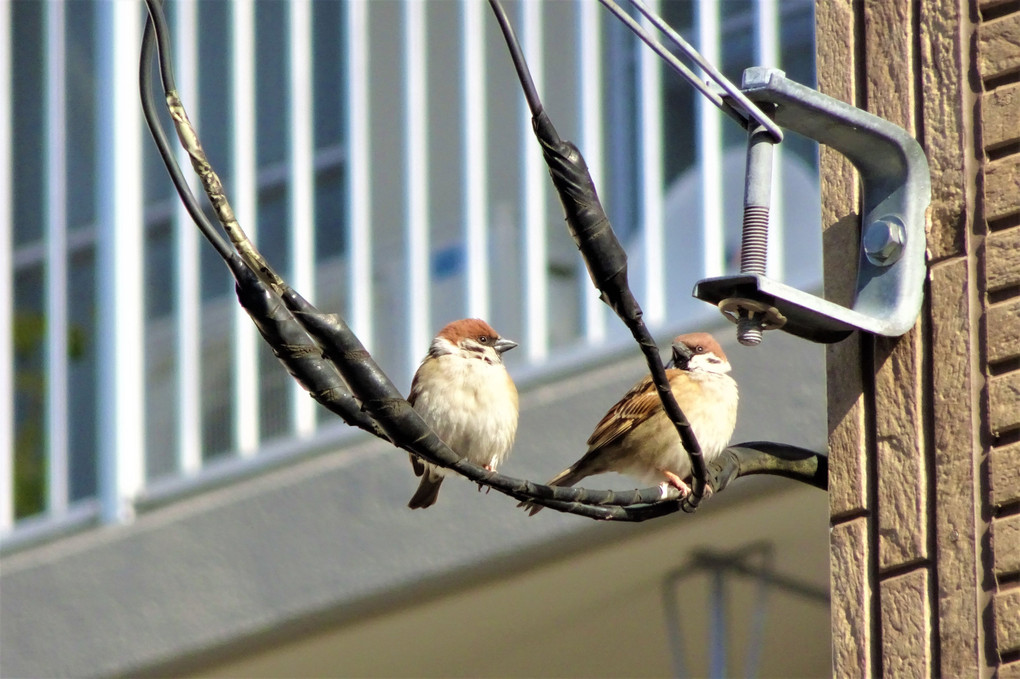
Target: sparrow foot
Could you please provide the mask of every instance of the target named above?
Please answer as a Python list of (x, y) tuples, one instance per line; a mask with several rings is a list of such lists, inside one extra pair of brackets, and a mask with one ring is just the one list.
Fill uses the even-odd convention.
[(677, 489), (683, 498), (684, 497), (691, 493), (691, 488), (676, 474), (668, 470), (660, 470), (666, 478), (668, 483)]
[[(492, 488), (488, 486), (483, 486), (483, 484), (479, 483), (477, 485), (478, 489), (478, 493), (485, 489), (486, 496)], [(490, 464), (483, 465), (483, 469), (490, 472), (494, 472), (494, 465)]]

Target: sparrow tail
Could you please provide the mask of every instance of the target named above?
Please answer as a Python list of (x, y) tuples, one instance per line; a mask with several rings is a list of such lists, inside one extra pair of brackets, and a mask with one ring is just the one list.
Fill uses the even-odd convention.
[[(563, 471), (544, 485), (550, 486), (571, 487), (590, 474), (583, 472), (579, 472), (576, 465)], [(541, 510), (543, 506), (528, 502), (521, 502), (517, 506), (529, 510), (529, 515), (533, 516)]]
[(437, 500), (443, 477), (433, 479), (426, 473), (421, 480), (417, 490), (409, 502), (408, 507), (412, 509), (426, 508), (432, 506)]

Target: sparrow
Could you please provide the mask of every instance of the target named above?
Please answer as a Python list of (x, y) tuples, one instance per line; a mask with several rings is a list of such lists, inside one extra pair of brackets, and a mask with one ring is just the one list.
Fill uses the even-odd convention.
[[(502, 360), (502, 354), (518, 346), (516, 342), (503, 338), (485, 321), (478, 319), (462, 319), (447, 324), (433, 340), (413, 379), (408, 401), (417, 413), (456, 454), (492, 471), (506, 458), (514, 442), (518, 423), (518, 392)], [(410, 458), (415, 474), (423, 478), (408, 505), (412, 509), (428, 507), (435, 504), (446, 470), (421, 460), (412, 454)]]
[[(690, 460), (675, 427), (663, 410), (660, 399), (650, 376), (646, 376), (631, 388), (603, 417), (588, 440), (588, 449), (583, 457), (548, 482), (549, 486), (571, 486), (590, 475), (613, 472), (634, 476), (651, 485), (673, 485), (684, 495), (691, 491), (683, 479), (691, 474)], [(672, 345), (672, 366), (666, 372), (674, 397), (687, 418), (700, 445), (706, 463), (711, 463), (727, 446), (735, 426), (738, 401), (738, 385), (728, 374), (732, 368), (718, 342), (709, 333), (699, 332), (677, 336)], [(523, 503), (534, 514), (541, 508)]]

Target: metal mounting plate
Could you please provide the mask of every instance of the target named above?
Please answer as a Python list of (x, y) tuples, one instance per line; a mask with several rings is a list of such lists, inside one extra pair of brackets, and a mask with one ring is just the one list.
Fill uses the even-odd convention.
[[(927, 161), (919, 144), (901, 127), (786, 78), (780, 70), (755, 68), (745, 80), (744, 93), (754, 102), (776, 104), (774, 120), (781, 126), (829, 146), (849, 159), (859, 172), (863, 188), (863, 207), (855, 300), (851, 309), (758, 275), (746, 274), (705, 279), (695, 285), (693, 296), (715, 304), (732, 297), (743, 297), (775, 306), (788, 319), (782, 330), (813, 341), (828, 343), (840, 341), (856, 329), (886, 336), (901, 336), (914, 325), (922, 303), (925, 274), (926, 216), (931, 194), (930, 176)], [(867, 233), (896, 222), (903, 227), (901, 250), (884, 262), (875, 256), (873, 244), (864, 250)]]

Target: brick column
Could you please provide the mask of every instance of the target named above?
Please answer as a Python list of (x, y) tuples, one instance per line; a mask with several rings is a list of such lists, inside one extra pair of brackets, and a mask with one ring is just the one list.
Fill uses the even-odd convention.
[[(1020, 3), (887, 0), (823, 1), (816, 8), (819, 89), (899, 124), (915, 136), (925, 149), (931, 168), (933, 195), (928, 232), (927, 294), (920, 318), (908, 335), (892, 340), (858, 334), (828, 349), (832, 611), (835, 676), (957, 677), (1020, 676)], [(831, 300), (851, 304), (859, 236), (859, 189), (852, 167), (836, 153), (821, 150), (826, 293)]]

